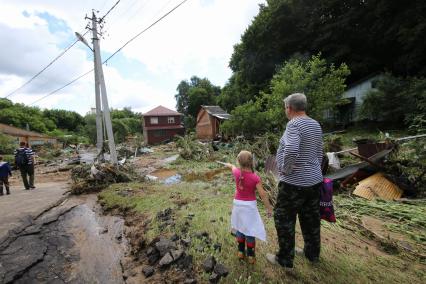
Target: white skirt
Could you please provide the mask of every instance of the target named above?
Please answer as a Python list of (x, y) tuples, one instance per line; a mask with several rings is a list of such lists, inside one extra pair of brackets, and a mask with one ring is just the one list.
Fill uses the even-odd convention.
[(237, 200), (233, 199), (233, 207), (231, 217), (231, 228), (238, 231), (247, 236), (251, 236), (266, 242), (266, 233), (263, 222), (261, 218), (258, 210), (256, 201), (247, 201)]

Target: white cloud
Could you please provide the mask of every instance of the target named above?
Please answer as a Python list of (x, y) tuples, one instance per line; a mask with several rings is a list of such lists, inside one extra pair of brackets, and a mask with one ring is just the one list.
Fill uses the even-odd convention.
[[(146, 76), (130, 76), (127, 71), (135, 69), (134, 63), (131, 68), (121, 61), (111, 60), (109, 66), (104, 67), (110, 106), (116, 108), (130, 106), (135, 110), (144, 112), (160, 104), (170, 108), (175, 106), (175, 89), (180, 80), (188, 79), (193, 75), (209, 78), (214, 84), (223, 85), (231, 73), (227, 66), (235, 44), (239, 42), (241, 35), (257, 13), (259, 4), (265, 0), (190, 0), (172, 14), (125, 48), (121, 52), (125, 59), (138, 62)], [(101, 15), (114, 4), (117, 0), (77, 1), (36, 0), (30, 1), (18, 0), (3, 0), (0, 16), (0, 47), (2, 51), (0, 55), (0, 94), (3, 96), (27, 80), (61, 52), (60, 46), (65, 46), (73, 35), (59, 32), (51, 33), (47, 22), (36, 14), (46, 12), (62, 20), (74, 31), (83, 31), (86, 24), (85, 14), (90, 12), (92, 8), (101, 9)], [(119, 48), (122, 44), (181, 1), (179, 0), (122, 0), (106, 19), (105, 28), (105, 39), (100, 42), (102, 50), (110, 53)], [(93, 63), (87, 58), (85, 46), (79, 43), (73, 48), (46, 72), (18, 94), (12, 97), (13, 101), (29, 103), (61, 86), (93, 67)], [(40, 107), (72, 109), (84, 114), (94, 105), (93, 73), (60, 92), (37, 103)], [(29, 15), (23, 16), (25, 10)]]

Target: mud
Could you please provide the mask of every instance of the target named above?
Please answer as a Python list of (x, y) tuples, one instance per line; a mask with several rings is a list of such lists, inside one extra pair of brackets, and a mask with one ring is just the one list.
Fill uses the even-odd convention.
[(184, 180), (188, 182), (192, 182), (197, 180), (204, 181), (209, 181), (213, 180), (214, 177), (222, 173), (229, 171), (229, 169), (225, 168), (218, 168), (220, 169), (215, 169), (210, 171), (204, 172), (192, 172), (188, 173), (183, 176)]
[(96, 196), (92, 195), (81, 198), (73, 198), (66, 200), (63, 204), (44, 213), (19, 233), (13, 234), (0, 245), (0, 283), (124, 283), (122, 261), (127, 251), (127, 244), (124, 234), (124, 222), (120, 217), (100, 216), (100, 209), (96, 203)]

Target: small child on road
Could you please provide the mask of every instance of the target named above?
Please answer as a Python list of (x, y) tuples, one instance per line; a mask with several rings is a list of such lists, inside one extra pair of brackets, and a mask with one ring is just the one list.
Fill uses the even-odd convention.
[[(269, 201), (266, 191), (263, 189), (260, 177), (254, 172), (253, 165), (253, 157), (250, 151), (241, 151), (237, 157), (237, 161), (240, 167), (239, 168), (229, 163), (224, 163), (224, 165), (231, 169), (236, 183), (236, 188), (233, 202), (233, 206), (231, 218), (231, 228), (236, 231), (236, 237), (238, 244), (238, 259), (244, 259), (247, 255), (248, 263), (255, 264), (255, 237), (266, 242), (266, 233), (263, 222), (258, 211), (256, 199), (256, 191), (258, 192), (267, 210), (268, 217), (272, 217), (272, 207)], [(245, 248), (247, 244), (247, 253)]]
[(6, 194), (8, 195), (10, 194), (10, 190), (8, 178), (10, 176), (12, 176), (11, 168), (9, 164), (8, 163), (3, 161), (3, 158), (0, 154), (0, 196), (4, 195), (3, 186), (4, 185), (6, 190)]

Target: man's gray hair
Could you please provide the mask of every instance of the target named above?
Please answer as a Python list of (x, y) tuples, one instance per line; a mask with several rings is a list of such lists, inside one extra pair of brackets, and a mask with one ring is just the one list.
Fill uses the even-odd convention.
[(304, 93), (294, 93), (283, 99), (285, 106), (289, 106), (290, 107), (295, 111), (306, 111), (307, 107), (307, 99)]

